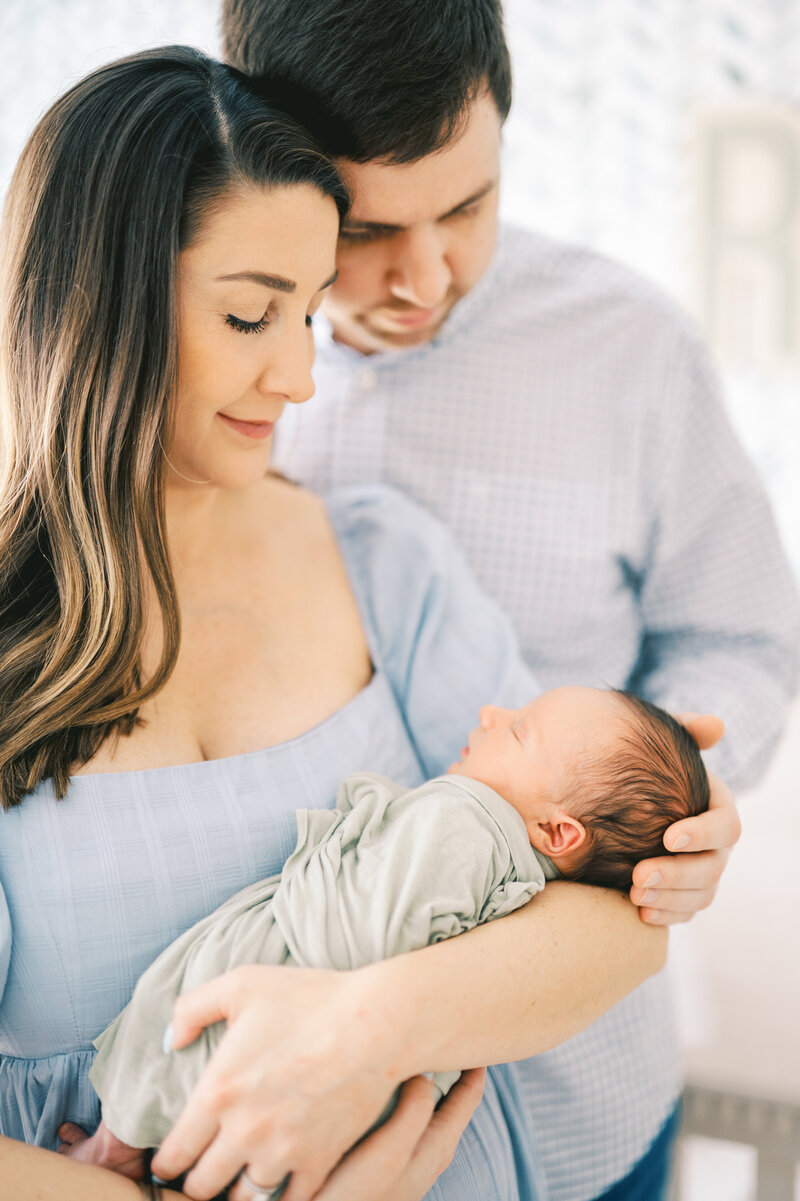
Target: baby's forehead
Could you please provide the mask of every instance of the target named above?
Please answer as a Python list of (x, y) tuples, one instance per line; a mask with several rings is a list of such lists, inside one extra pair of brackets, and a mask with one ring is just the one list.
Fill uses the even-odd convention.
[(644, 734), (641, 718), (624, 697), (610, 689), (588, 688), (581, 689), (580, 705), (576, 706), (571, 721), (568, 709), (563, 716), (566, 726), (574, 726), (582, 746), (601, 751), (624, 741), (629, 743)]

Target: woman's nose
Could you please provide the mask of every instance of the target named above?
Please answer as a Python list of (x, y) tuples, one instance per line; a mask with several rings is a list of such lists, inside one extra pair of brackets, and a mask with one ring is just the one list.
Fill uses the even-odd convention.
[(269, 359), (263, 366), (257, 381), (258, 390), (264, 395), (279, 395), (291, 403), (303, 403), (314, 395), (315, 387), (311, 371), (314, 359), (313, 336), (305, 323), (300, 330), (282, 330), (270, 349)]

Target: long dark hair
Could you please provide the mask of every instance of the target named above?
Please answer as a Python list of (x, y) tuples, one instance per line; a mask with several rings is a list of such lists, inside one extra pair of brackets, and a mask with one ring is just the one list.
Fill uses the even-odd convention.
[[(208, 207), (233, 185), (250, 183), (265, 186), (313, 185), (345, 212), (349, 198), (333, 166), (295, 121), (256, 97), (239, 73), (187, 47), (173, 46), (125, 57), (89, 75), (58, 100), (39, 123), (20, 157), (3, 216), (0, 306), (0, 801), (7, 809), (50, 777), (58, 797), (65, 795), (71, 768), (90, 759), (109, 735), (133, 730), (140, 705), (162, 687), (176, 663), (181, 632), (165, 535), (163, 470), (177, 373), (175, 288), (178, 253), (191, 242)], [(163, 629), (160, 662), (150, 678), (143, 679), (140, 659), (147, 595), (153, 596)]]

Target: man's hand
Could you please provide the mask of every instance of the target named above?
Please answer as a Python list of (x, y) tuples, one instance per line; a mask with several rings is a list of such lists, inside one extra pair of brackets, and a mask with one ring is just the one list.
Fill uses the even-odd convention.
[(314, 1201), (421, 1201), (453, 1158), (460, 1138), (482, 1098), (486, 1069), (474, 1069), (464, 1072), (434, 1113), (430, 1084), (422, 1077), (416, 1077), (404, 1086), (397, 1108), (387, 1123), (352, 1150), (334, 1171)]
[[(712, 901), (731, 850), (740, 837), (741, 825), (732, 794), (720, 778), (709, 772), (710, 799), (708, 812), (672, 824), (664, 834), (664, 845), (669, 851), (681, 853), (641, 861), (634, 870), (630, 898), (639, 908), (642, 920), (651, 924), (666, 925), (687, 921)], [(707, 750), (717, 742), (724, 732), (724, 723), (714, 716), (685, 713), (677, 715), (702, 748)]]

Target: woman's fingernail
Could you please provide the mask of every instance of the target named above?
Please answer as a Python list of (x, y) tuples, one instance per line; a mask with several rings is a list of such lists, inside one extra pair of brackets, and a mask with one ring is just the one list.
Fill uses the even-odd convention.
[(659, 894), (657, 890), (653, 889), (649, 889), (644, 892), (641, 904), (650, 904), (657, 901)]
[(676, 852), (682, 850), (689, 844), (690, 840), (689, 835), (683, 834), (676, 839), (671, 848), (672, 852)]
[(422, 1075), (427, 1079), (432, 1082), (434, 1078), (434, 1073), (432, 1072), (423, 1072)]
[(661, 917), (661, 912), (656, 910), (652, 910), (650, 914), (647, 916), (646, 920), (652, 923), (658, 922)]
[(172, 1025), (171, 1023), (167, 1025), (165, 1030), (162, 1045), (162, 1049), (165, 1054), (167, 1054), (172, 1051), (174, 1034)]
[(655, 888), (661, 883), (662, 877), (660, 872), (656, 871), (648, 878), (643, 887), (646, 889), (651, 887)]

